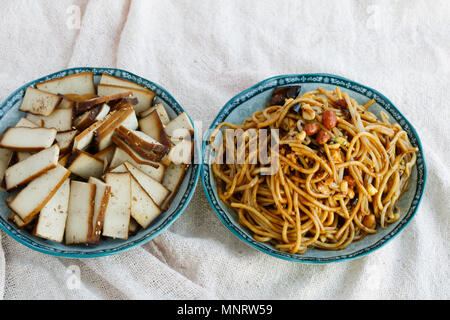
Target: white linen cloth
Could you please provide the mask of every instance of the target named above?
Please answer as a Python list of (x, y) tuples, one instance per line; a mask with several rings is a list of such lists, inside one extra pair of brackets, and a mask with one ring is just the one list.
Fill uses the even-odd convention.
[(14, 1), (0, 0), (0, 100), (4, 100), (14, 89), (36, 78), (68, 67), (85, 66), (119, 67), (161, 84), (173, 94), (194, 120), (202, 122), (204, 131), (223, 105), (237, 93), (268, 77), (283, 74), (321, 72), (338, 74), (378, 90), (387, 96), (415, 126), (422, 140), (428, 171), (426, 191), (416, 216), (400, 235), (379, 250), (357, 260), (321, 265), (292, 263), (271, 257), (244, 244), (228, 231), (210, 207), (199, 184), (190, 205), (173, 225), (147, 244), (113, 256), (87, 260), (63, 259), (38, 253), (20, 244), (1, 231), (0, 262), (0, 298), (9, 299), (450, 299), (450, 219), (450, 172), (448, 163), (450, 151), (450, 96), (448, 87), (450, 76), (450, 6), (447, 0), (361, 1), (242, 1), (134, 0)]

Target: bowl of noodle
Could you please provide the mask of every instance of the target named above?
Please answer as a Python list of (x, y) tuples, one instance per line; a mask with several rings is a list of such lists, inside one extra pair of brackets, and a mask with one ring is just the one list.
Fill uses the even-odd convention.
[(299, 262), (322, 263), (347, 260), (363, 256), (382, 246), (397, 235), (414, 217), (424, 191), (426, 179), (426, 168), (420, 139), (412, 125), (386, 97), (377, 91), (339, 76), (328, 74), (301, 74), (276, 76), (263, 81), (235, 96), (221, 109), (211, 125), (202, 145), (203, 165), (201, 171), (203, 189), (212, 207), (225, 226), (240, 239), (254, 248), (278, 258)]

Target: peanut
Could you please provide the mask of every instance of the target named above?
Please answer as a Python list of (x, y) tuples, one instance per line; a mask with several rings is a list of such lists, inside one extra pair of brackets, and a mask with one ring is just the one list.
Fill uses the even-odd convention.
[(314, 111), (309, 104), (303, 104), (302, 107), (302, 117), (306, 120), (312, 120), (314, 119), (316, 115)]
[(347, 181), (349, 187), (353, 187), (357, 184), (356, 183), (353, 177), (348, 175), (347, 175), (343, 177), (343, 180)]
[(337, 118), (335, 113), (331, 110), (327, 110), (323, 112), (322, 117), (322, 122), (325, 127), (330, 130), (331, 130), (336, 126), (337, 122)]
[(363, 225), (367, 227), (367, 228), (371, 228), (371, 229), (375, 226), (376, 222), (375, 215), (373, 214), (368, 214), (370, 215), (366, 215), (363, 219)]
[(304, 129), (305, 131), (308, 136), (311, 136), (315, 134), (319, 131), (320, 127), (317, 123), (316, 123), (305, 124)]
[(337, 100), (333, 103), (336, 105), (342, 108), (347, 108), (347, 104), (345, 99), (341, 99)]
[(317, 143), (321, 144), (325, 144), (326, 142), (330, 140), (331, 136), (327, 131), (321, 130), (320, 130), (317, 135), (316, 139)]

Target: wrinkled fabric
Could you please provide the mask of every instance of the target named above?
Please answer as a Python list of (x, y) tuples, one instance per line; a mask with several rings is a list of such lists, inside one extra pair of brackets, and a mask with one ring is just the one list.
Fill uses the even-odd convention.
[(413, 221), (393, 240), (378, 250), (360, 259), (323, 265), (293, 263), (271, 257), (246, 245), (229, 232), (210, 208), (199, 182), (192, 201), (177, 221), (153, 240), (139, 247), (111, 256), (86, 260), (64, 259), (38, 253), (16, 242), (2, 231), (0, 251), (0, 297), (10, 299), (449, 299), (450, 231), (450, 174), (448, 160), (450, 149), (449, 119), (450, 115), (448, 81), (450, 77), (450, 7), (448, 1), (405, 0), (401, 1), (274, 1), (260, 0), (194, 1), (180, 0), (10, 1), (2, 0), (0, 7), (0, 100), (4, 100), (12, 91), (27, 82), (58, 70), (80, 66), (116, 67), (130, 71), (164, 86), (182, 105), (204, 132), (221, 107), (233, 96), (265, 78), (282, 74), (323, 72), (340, 75), (371, 87), (385, 94), (415, 127), (421, 138), (428, 170), (428, 180), (423, 200)]

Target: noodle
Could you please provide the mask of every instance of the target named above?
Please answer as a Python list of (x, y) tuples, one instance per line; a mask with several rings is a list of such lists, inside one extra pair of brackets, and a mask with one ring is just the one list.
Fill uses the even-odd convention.
[[(415, 164), (417, 148), (412, 147), (406, 132), (397, 124), (391, 124), (387, 113), (381, 112), (381, 121), (367, 109), (376, 101), (371, 100), (361, 105), (338, 88), (334, 91), (318, 88), (295, 98), (286, 98), (283, 105), (268, 105), (243, 121), (242, 125), (227, 123), (220, 123), (211, 135), (210, 143), (216, 153), (211, 167), (217, 183), (219, 198), (238, 213), (240, 223), (251, 231), (255, 240), (272, 243), (278, 250), (302, 254), (310, 248), (329, 250), (340, 250), (370, 234), (377, 233), (377, 227), (385, 228), (400, 218), (396, 202), (406, 189), (412, 169)], [(223, 127), (238, 132), (242, 135), (223, 134), (220, 146), (213, 143)], [(271, 131), (265, 136), (257, 138), (257, 129), (278, 130), (278, 136)], [(222, 160), (226, 154), (227, 160), (224, 164)], [(232, 163), (228, 159), (239, 159)], [(315, 126), (315, 132), (310, 130)]]

